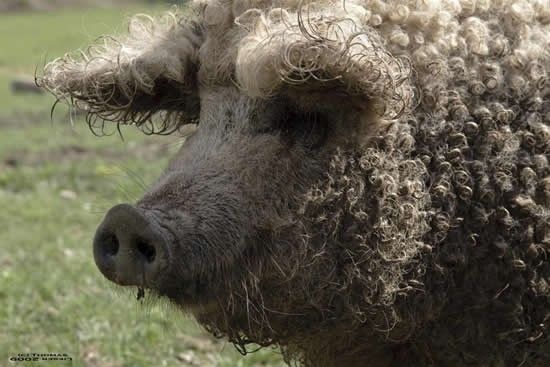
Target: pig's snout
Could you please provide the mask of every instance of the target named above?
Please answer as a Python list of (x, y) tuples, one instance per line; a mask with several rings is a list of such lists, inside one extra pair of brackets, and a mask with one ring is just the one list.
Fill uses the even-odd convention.
[(158, 226), (150, 219), (146, 217), (136, 208), (127, 204), (120, 204), (109, 210), (96, 232), (93, 245), (95, 263), (106, 278), (120, 285), (151, 286), (167, 266), (169, 262), (169, 255), (166, 242)]

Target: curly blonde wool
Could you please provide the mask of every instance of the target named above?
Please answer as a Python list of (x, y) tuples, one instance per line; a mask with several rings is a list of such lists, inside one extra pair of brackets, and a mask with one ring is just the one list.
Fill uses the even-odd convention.
[(368, 145), (339, 147), (330, 158), (324, 179), (296, 203), (301, 219), (278, 238), (279, 246), (251, 249), (238, 268), (249, 272), (241, 284), (225, 284), (218, 301), (198, 318), (215, 335), (226, 336), (242, 349), (249, 343), (282, 346), (288, 358), (309, 366), (354, 366), (431, 365), (544, 366), (550, 359), (550, 164), (550, 6), (546, 0), (387, 0), (306, 1), (284, 0), (214, 0), (195, 3), (193, 23), (186, 24), (170, 14), (167, 18), (134, 20), (129, 38), (111, 42), (78, 56), (66, 56), (49, 64), (40, 82), (60, 97), (82, 101), (94, 117), (144, 125), (159, 109), (175, 113), (177, 118), (162, 122), (176, 128), (194, 109), (196, 90), (234, 85), (251, 98), (263, 101), (282, 94), (309, 108), (341, 108), (331, 99), (360, 107), (360, 120), (370, 120), (375, 112), (386, 124), (373, 124)]
[(361, 96), (365, 105), (370, 104), (382, 116), (392, 118), (401, 114), (411, 105), (412, 91), (408, 80), (410, 69), (406, 59), (394, 57), (385, 50), (382, 39), (360, 27), (366, 12), (365, 8), (352, 4), (346, 4), (346, 8), (320, 3), (315, 3), (305, 8), (300, 7), (293, 12), (280, 8), (273, 8), (263, 12), (256, 9), (247, 10), (235, 19), (236, 24), (248, 30), (249, 34), (240, 41), (236, 61), (236, 78), (243, 91), (254, 97), (265, 97), (275, 94), (282, 86), (293, 87), (305, 86), (307, 90), (322, 90), (324, 85), (337, 83), (345, 94), (351, 96)]
[[(166, 112), (160, 130), (156, 131), (153, 125), (149, 125), (150, 132), (170, 132), (173, 122), (195, 116), (194, 109), (198, 109), (198, 101), (194, 101), (195, 73), (195, 66), (197, 62), (197, 48), (201, 41), (200, 36), (193, 32), (194, 23), (183, 25), (180, 12), (171, 12), (157, 18), (146, 15), (138, 15), (129, 20), (128, 35), (121, 39), (110, 37), (101, 37), (99, 42), (76, 54), (68, 54), (47, 64), (44, 71), (44, 76), (39, 78), (39, 83), (54, 94), (60, 99), (68, 99), (78, 107), (88, 112), (89, 122), (92, 128), (99, 122), (102, 127), (102, 121), (115, 121), (119, 123), (132, 123), (140, 126), (148, 122), (156, 111)], [(178, 107), (185, 104), (184, 110)]]

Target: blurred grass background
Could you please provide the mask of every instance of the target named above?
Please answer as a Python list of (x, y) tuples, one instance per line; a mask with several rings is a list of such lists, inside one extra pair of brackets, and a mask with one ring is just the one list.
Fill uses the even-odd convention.
[[(117, 203), (134, 201), (160, 173), (169, 158), (182, 142), (177, 137), (148, 137), (131, 129), (123, 129), (124, 141), (117, 135), (99, 138), (90, 133), (82, 118), (76, 118), (72, 125), (66, 108), (58, 108), (51, 120), (50, 109), (54, 101), (49, 95), (15, 94), (9, 88), (14, 79), (31, 78), (45, 61), (86, 45), (100, 35), (123, 32), (129, 15), (140, 12), (157, 13), (167, 8), (167, 4), (121, 2), (116, 6), (59, 7), (59, 3), (33, 10), (31, 0), (25, 9), (0, 13), (0, 366), (26, 365), (9, 362), (9, 357), (22, 353), (66, 353), (73, 358), (73, 363), (59, 364), (91, 367), (110, 366), (280, 366), (282, 361), (275, 351), (265, 349), (242, 358), (230, 344), (213, 339), (201, 330), (191, 318), (165, 305), (140, 304), (135, 298), (135, 290), (121, 291), (108, 284), (95, 268), (91, 250), (93, 234), (106, 209)], [(58, 365), (42, 361), (46, 365)]]

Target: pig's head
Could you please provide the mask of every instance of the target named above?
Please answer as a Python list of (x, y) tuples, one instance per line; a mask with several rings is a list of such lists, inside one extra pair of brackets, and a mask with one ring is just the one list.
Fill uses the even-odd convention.
[(406, 120), (412, 97), (407, 62), (390, 54), (375, 31), (363, 24), (365, 9), (351, 4), (311, 5), (302, 9), (290, 3), (283, 9), (266, 2), (252, 6), (246, 1), (212, 2), (197, 4), (189, 17), (174, 12), (158, 18), (138, 17), (131, 20), (128, 37), (118, 40), (111, 38), (77, 56), (67, 56), (48, 64), (40, 82), (58, 96), (86, 108), (90, 125), (107, 121), (134, 125), (155, 133), (175, 133), (185, 124), (197, 125), (165, 171), (137, 203), (117, 205), (108, 212), (98, 229), (93, 243), (95, 262), (106, 278), (120, 285), (143, 287), (190, 310), (211, 330), (237, 342), (284, 343), (302, 332), (320, 330), (336, 320), (346, 320), (348, 326), (372, 321), (372, 329), (388, 329), (394, 318), (391, 307), (406, 269), (423, 246), (419, 240), (426, 230), (422, 163), (406, 158), (415, 143)]

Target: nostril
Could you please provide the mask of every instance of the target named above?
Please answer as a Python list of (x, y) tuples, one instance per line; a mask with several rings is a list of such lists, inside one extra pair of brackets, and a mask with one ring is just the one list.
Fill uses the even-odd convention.
[(137, 239), (136, 247), (138, 251), (145, 259), (148, 263), (152, 263), (155, 259), (156, 255), (156, 248), (147, 242), (147, 241), (140, 239), (138, 241)]
[(169, 253), (163, 233), (157, 226), (155, 222), (147, 217), (145, 212), (127, 204), (121, 204), (110, 209), (95, 234), (93, 246), (96, 265), (106, 278), (120, 285), (136, 285), (141, 286), (153, 284), (159, 275), (168, 268)]
[(105, 238), (105, 239), (103, 243), (103, 247), (105, 255), (114, 256), (118, 253), (119, 247), (119, 243), (118, 238), (114, 235), (110, 235)]

